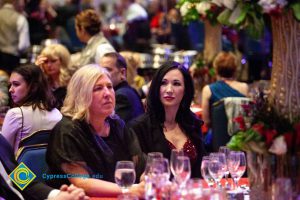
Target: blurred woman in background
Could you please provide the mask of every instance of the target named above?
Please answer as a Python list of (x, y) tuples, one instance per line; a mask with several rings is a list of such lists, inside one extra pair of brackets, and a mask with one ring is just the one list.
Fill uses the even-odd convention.
[(29, 134), (42, 129), (52, 129), (57, 122), (61, 120), (62, 116), (60, 112), (55, 107), (55, 99), (52, 94), (47, 80), (42, 71), (38, 66), (32, 65), (27, 65), (15, 69), (12, 73), (9, 80), (10, 85), (9, 92), (11, 95), (12, 100), (17, 107), (8, 110), (3, 123), (2, 130), (3, 135), (11, 145), (16, 153), (18, 149), (20, 141)]
[(66, 47), (60, 44), (52, 44), (48, 46), (47, 46), (43, 49), (36, 62), (36, 65), (40, 66), (43, 70), (49, 82), (50, 86), (57, 101), (57, 103), (56, 108), (60, 109), (63, 103), (64, 99), (66, 95), (66, 88), (70, 78), (70, 75), (68, 70), (70, 62), (70, 54)]

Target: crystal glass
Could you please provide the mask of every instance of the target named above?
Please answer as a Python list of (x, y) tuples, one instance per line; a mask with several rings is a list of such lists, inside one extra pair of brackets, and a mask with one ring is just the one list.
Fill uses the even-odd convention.
[(210, 155), (209, 172), (211, 176), (212, 176), (215, 181), (217, 185), (217, 186), (221, 188), (221, 186), (220, 182), (225, 173), (224, 166), (225, 155), (222, 153), (211, 153)]
[(176, 173), (175, 169), (178, 161), (177, 160), (179, 156), (184, 156), (184, 152), (182, 150), (172, 149), (171, 153), (170, 162), (170, 169), (176, 181)]
[(191, 168), (190, 161), (189, 157), (185, 156), (179, 156), (177, 159), (177, 164), (175, 168), (176, 180), (180, 187), (181, 187), (185, 186), (186, 182), (190, 179), (191, 173)]
[(209, 169), (210, 157), (208, 156), (203, 156), (201, 166), (201, 174), (204, 179), (210, 188), (211, 187), (214, 185), (214, 180), (212, 176), (210, 175), (209, 171), (208, 167)]
[(228, 162), (229, 163), (228, 168), (232, 178), (233, 178), (234, 184), (234, 185), (235, 190), (238, 186), (238, 182), (242, 175), (245, 173), (246, 169), (246, 160), (244, 152), (238, 151), (231, 151), (229, 155)]
[(164, 158), (154, 158), (151, 164), (151, 170), (153, 174), (155, 177), (155, 182), (158, 187), (160, 187), (165, 185), (168, 183), (170, 176), (170, 172), (169, 163), (168, 159)]
[(117, 185), (121, 188), (123, 194), (124, 193), (128, 193), (130, 187), (134, 184), (136, 177), (135, 169), (134, 164), (132, 161), (118, 161), (116, 165), (115, 172), (115, 181)]
[(219, 146), (219, 151), (220, 153), (224, 153), (225, 157), (225, 163), (226, 161), (225, 167), (225, 171), (224, 175), (226, 180), (225, 187), (228, 188), (226, 187), (230, 188), (228, 180), (229, 173), (228, 166), (228, 161), (227, 161), (229, 153), (230, 153), (230, 149), (229, 148), (225, 146), (221, 146), (220, 148)]

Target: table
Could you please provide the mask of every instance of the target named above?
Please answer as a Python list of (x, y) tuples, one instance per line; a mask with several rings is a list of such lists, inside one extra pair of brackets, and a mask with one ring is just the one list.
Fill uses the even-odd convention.
[[(118, 198), (116, 197), (91, 197), (90, 200), (115, 200)], [(249, 186), (249, 182), (248, 178), (242, 178), (238, 181), (240, 182), (238, 183), (240, 186), (243, 185)], [(208, 184), (203, 180), (202, 179), (202, 184), (204, 188), (208, 188)], [(225, 183), (225, 179), (222, 179), (221, 182), (221, 183), (224, 187)], [(233, 182), (231, 178), (229, 178), (228, 181), (231, 184), (233, 184)]]

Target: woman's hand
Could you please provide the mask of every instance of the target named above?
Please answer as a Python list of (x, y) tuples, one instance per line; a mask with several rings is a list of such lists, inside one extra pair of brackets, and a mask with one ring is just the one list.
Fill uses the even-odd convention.
[(141, 182), (138, 184), (133, 184), (131, 187), (129, 191), (130, 191), (130, 193), (139, 197), (139, 199), (144, 199), (145, 191), (145, 182), (143, 182), (145, 181)]
[(36, 60), (35, 63), (35, 65), (40, 66), (42, 69), (42, 67), (48, 59), (46, 56), (40, 55), (39, 55)]

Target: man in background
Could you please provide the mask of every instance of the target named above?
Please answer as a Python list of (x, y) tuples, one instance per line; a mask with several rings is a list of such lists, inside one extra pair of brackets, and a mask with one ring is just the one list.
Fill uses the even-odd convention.
[(0, 69), (4, 70), (10, 74), (13, 69), (19, 65), (20, 55), (30, 46), (28, 22), (26, 18), (16, 10), (18, 6), (17, 4), (17, 0), (2, 0), (3, 4), (0, 10)]
[(135, 89), (130, 86), (129, 85), (126, 79), (127, 65), (125, 59), (119, 53), (115, 52), (111, 52), (103, 55), (100, 60), (100, 66), (104, 67), (109, 71), (115, 92), (116, 100), (116, 105), (115, 110), (117, 115), (127, 123), (141, 114), (144, 113), (144, 109), (142, 103), (138, 94)]

